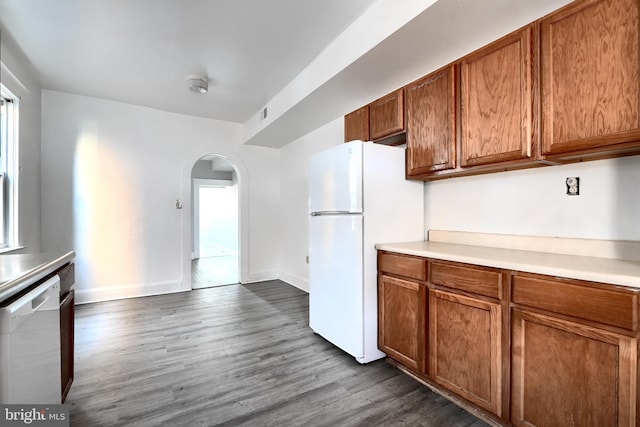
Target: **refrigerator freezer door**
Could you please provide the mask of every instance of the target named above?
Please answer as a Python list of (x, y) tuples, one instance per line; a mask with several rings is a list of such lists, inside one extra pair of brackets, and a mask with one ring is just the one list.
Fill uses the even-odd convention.
[(310, 327), (317, 333), (343, 350), (357, 358), (364, 356), (363, 307), (363, 215), (325, 215), (310, 217), (310, 282), (309, 315)]
[(361, 213), (363, 208), (362, 163), (362, 141), (354, 141), (349, 143), (339, 145), (311, 156), (309, 170), (309, 212), (342, 212)]

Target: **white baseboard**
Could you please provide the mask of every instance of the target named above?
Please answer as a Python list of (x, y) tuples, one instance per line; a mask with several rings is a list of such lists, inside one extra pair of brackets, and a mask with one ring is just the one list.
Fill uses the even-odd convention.
[(191, 290), (183, 288), (183, 282), (163, 282), (159, 283), (126, 285), (113, 286), (91, 289), (85, 289), (79, 288), (76, 284), (75, 304), (83, 304), (96, 302), (148, 296), (181, 292)]
[[(127, 285), (119, 285), (99, 288), (85, 289), (76, 286), (76, 304), (82, 304), (105, 301), (141, 297), (173, 293), (179, 292), (190, 291), (191, 287), (185, 288), (185, 284), (189, 278), (185, 277), (183, 282), (167, 282)], [(247, 274), (248, 279), (242, 283), (252, 283), (280, 279), (293, 286), (307, 292), (309, 291), (309, 285), (307, 280), (294, 275), (274, 270), (256, 272)]]
[(287, 283), (308, 293), (309, 291), (309, 282), (308, 280), (292, 274), (284, 272), (280, 272), (279, 279)]
[(247, 280), (241, 283), (249, 283), (279, 279), (278, 271), (272, 270), (274, 271), (269, 271), (255, 272), (249, 273), (244, 277), (247, 277)]

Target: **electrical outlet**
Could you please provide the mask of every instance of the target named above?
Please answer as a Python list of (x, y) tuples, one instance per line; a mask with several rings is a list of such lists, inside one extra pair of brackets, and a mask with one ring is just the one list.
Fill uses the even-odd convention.
[(566, 194), (569, 195), (579, 195), (579, 190), (580, 178), (578, 177), (567, 177), (566, 180)]

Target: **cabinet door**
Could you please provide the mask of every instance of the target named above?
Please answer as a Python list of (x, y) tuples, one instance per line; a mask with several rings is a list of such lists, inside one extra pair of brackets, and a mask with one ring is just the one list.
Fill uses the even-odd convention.
[(519, 426), (635, 426), (635, 415), (637, 351), (637, 343), (635, 339), (595, 328), (515, 308), (512, 315), (512, 386), (511, 390), (512, 414), (512, 424)]
[(534, 27), (530, 26), (525, 29), (510, 35), (468, 56), (461, 61), (461, 166), (469, 166), (530, 158), (532, 154), (533, 90), (532, 68), (535, 58), (533, 52)]
[(427, 301), (427, 290), (426, 285), (382, 275), (379, 278), (379, 347), (385, 354), (417, 372), (425, 372), (426, 317)]
[(345, 138), (345, 142), (356, 140), (368, 141), (370, 139), (369, 132), (369, 106), (365, 106), (344, 116)]
[(455, 162), (456, 129), (455, 112), (455, 67), (451, 65), (407, 86), (406, 91), (407, 101), (407, 176), (416, 175), (454, 168)]
[(541, 21), (541, 83), (543, 154), (551, 155), (606, 147), (624, 142), (640, 140), (640, 35), (639, 4), (638, 0), (592, 0), (580, 2), (561, 10)]
[(399, 89), (371, 103), (369, 107), (370, 119), (370, 135), (372, 140), (376, 140), (404, 130), (404, 89)]
[(75, 295), (74, 290), (70, 290), (63, 299), (60, 304), (61, 364), (61, 383), (62, 403), (65, 400), (73, 382), (74, 374), (74, 311)]
[(430, 374), (436, 382), (481, 407), (501, 416), (502, 409), (501, 336), (501, 308), (499, 304), (437, 290), (429, 292), (429, 303), (430, 350), (429, 354)]

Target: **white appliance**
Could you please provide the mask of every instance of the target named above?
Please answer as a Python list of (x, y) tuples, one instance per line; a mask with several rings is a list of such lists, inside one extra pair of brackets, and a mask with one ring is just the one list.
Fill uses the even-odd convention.
[(60, 278), (55, 275), (22, 296), (7, 303), (0, 304), (0, 404), (61, 404), (61, 369), (59, 304), (60, 292)]
[(309, 322), (315, 332), (354, 357), (361, 363), (367, 363), (385, 356), (377, 347), (378, 330), (377, 317), (377, 262), (376, 243), (424, 240), (423, 183), (405, 180), (405, 149), (360, 141), (354, 141), (330, 148), (311, 157), (309, 168), (310, 254), (310, 271)]

